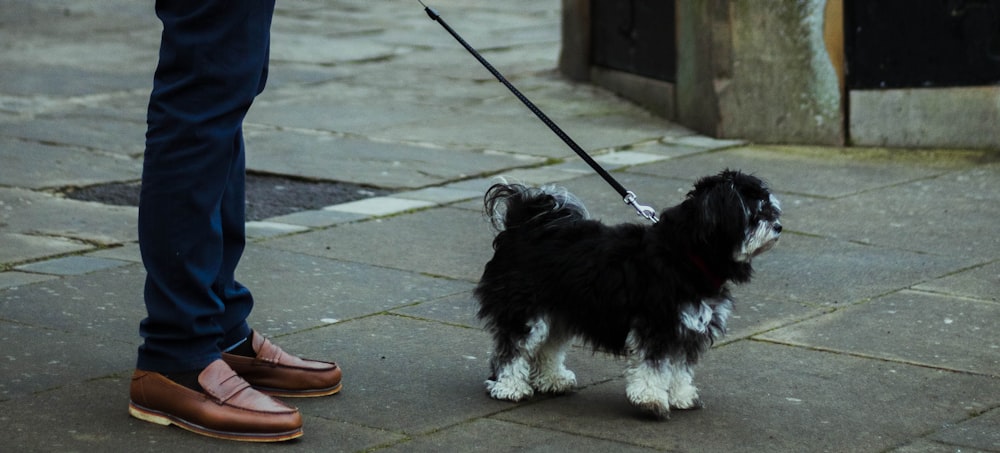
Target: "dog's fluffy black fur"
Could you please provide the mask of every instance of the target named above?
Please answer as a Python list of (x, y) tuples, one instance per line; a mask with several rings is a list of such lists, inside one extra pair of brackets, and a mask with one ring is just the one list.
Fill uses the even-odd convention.
[(630, 358), (626, 392), (631, 403), (665, 419), (671, 408), (701, 407), (690, 366), (725, 332), (727, 318), (732, 306), (726, 282), (746, 283), (752, 275), (751, 259), (776, 244), (781, 230), (779, 205), (762, 180), (749, 174), (728, 170), (699, 180), (680, 205), (662, 211), (659, 222), (652, 225), (629, 223), (611, 226), (589, 219), (586, 208), (570, 192), (552, 187), (531, 188), (515, 184), (494, 184), (485, 195), (485, 209), (499, 233), (493, 242), (494, 252), (474, 293), (481, 305), (478, 314), (493, 335), (495, 346), (487, 388), (493, 398), (517, 401), (536, 393), (564, 393), (576, 386), (575, 375), (562, 364), (566, 349), (572, 338), (580, 338), (595, 349)]

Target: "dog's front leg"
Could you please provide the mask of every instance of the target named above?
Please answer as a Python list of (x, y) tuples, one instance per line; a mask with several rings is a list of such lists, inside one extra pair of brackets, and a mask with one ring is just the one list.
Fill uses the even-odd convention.
[(671, 403), (671, 407), (677, 409), (700, 409), (704, 406), (698, 394), (698, 389), (693, 383), (693, 372), (689, 363), (681, 363), (671, 367), (672, 375), (670, 389)]
[(626, 395), (631, 404), (638, 408), (648, 412), (660, 419), (668, 419), (670, 412), (670, 396), (669, 392), (673, 375), (670, 369), (670, 363), (666, 359), (657, 361), (642, 357), (637, 353), (634, 358), (634, 364), (627, 369), (625, 374), (626, 380)]

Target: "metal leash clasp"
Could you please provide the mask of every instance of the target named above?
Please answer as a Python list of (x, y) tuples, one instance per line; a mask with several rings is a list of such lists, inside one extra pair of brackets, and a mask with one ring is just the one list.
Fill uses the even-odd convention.
[(637, 197), (635, 193), (631, 191), (627, 191), (624, 201), (627, 204), (633, 207), (638, 215), (657, 224), (658, 220), (656, 212), (652, 207), (639, 204), (637, 201)]

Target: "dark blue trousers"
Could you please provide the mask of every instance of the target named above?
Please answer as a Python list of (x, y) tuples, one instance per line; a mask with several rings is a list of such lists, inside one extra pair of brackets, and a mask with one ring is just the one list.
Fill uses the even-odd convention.
[(234, 273), (245, 246), (245, 153), (242, 132), (242, 122), (255, 97), (263, 90), (267, 76), (271, 22), (275, 0), (157, 0), (155, 8), (163, 27), (159, 57), (148, 108), (146, 142), (140, 200), (138, 229), (141, 254), (147, 273), (143, 295), (148, 315), (139, 326), (144, 341), (138, 351), (137, 368), (164, 373), (198, 370), (220, 357), (220, 351), (250, 335), (246, 319), (254, 304), (250, 291), (235, 280)]

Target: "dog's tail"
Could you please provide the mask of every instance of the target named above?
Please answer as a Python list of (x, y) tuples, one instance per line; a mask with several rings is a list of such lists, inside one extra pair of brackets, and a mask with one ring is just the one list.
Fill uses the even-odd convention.
[(578, 220), (589, 219), (589, 213), (581, 201), (566, 189), (550, 185), (537, 188), (516, 184), (499, 183), (492, 186), (487, 190), (484, 198), (485, 214), (498, 231), (502, 231), (523, 226), (550, 227)]

